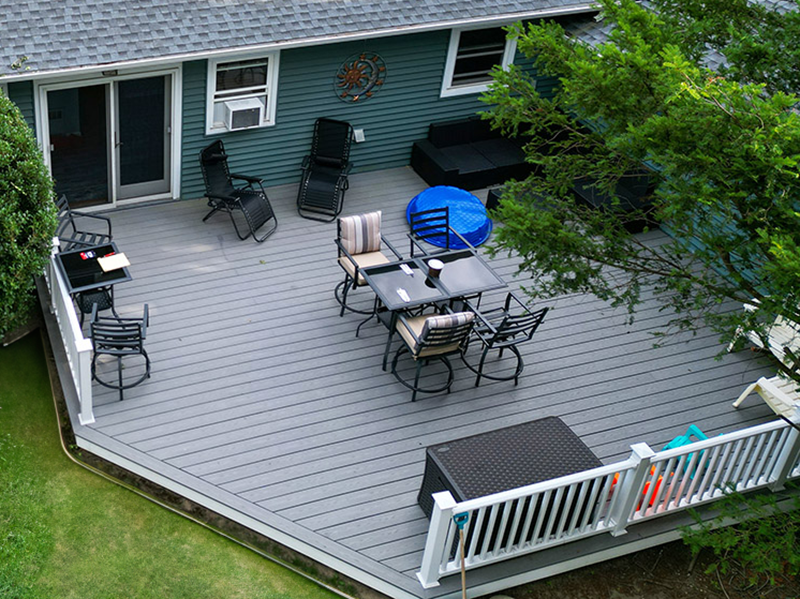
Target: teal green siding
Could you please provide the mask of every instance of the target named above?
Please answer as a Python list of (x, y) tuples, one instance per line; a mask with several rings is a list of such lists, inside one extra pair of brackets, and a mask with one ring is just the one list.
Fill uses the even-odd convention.
[(24, 118), (31, 128), (35, 131), (35, 115), (34, 108), (33, 85), (31, 81), (8, 83), (8, 96), (11, 101), (15, 103), (20, 110)]
[[(263, 177), (267, 185), (282, 184), (299, 180), (301, 159), (308, 153), (315, 119), (322, 116), (349, 121), (355, 128), (364, 128), (366, 142), (354, 144), (351, 158), (357, 172), (408, 165), (413, 142), (426, 137), (428, 125), (432, 122), (462, 117), (473, 114), (485, 108), (476, 94), (446, 98), (439, 98), (450, 34), (449, 30), (288, 50), (281, 52), (276, 126), (211, 136), (205, 136), (206, 61), (197, 61), (184, 64), (182, 196), (188, 198), (203, 196), (204, 190), (198, 160), (199, 151), (214, 139), (222, 138), (231, 157), (231, 166), (234, 171)], [(334, 76), (342, 62), (350, 56), (365, 51), (381, 54), (387, 67), (386, 83), (378, 93), (364, 102), (346, 103), (339, 100), (334, 90)]]

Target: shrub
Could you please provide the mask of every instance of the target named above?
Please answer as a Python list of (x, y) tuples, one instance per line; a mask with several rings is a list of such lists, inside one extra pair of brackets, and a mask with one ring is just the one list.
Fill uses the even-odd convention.
[(52, 238), (56, 225), (56, 216), (53, 198), (53, 184), (33, 134), (15, 105), (0, 91), (0, 337), (13, 328), (22, 324), (21, 319), (25, 317), (33, 302), (34, 276), (43, 269), (50, 251)]

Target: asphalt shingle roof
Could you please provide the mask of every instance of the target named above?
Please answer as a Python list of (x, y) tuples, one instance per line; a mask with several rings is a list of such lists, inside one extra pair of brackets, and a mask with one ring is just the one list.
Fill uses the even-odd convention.
[(576, 7), (589, 4), (580, 0), (199, 0), (49, 0), (0, 0), (0, 29), (3, 33), (0, 51), (0, 74), (14, 73), (10, 65), (24, 55), (28, 57), (25, 67), (32, 71), (46, 71), (245, 47), (256, 45), (362, 33), (407, 27), (529, 13), (533, 11)]

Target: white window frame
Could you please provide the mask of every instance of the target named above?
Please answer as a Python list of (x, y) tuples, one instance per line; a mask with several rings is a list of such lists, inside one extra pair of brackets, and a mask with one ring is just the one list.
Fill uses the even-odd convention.
[[(275, 125), (278, 87), (278, 80), (280, 51), (241, 56), (212, 59), (208, 60), (206, 111), (206, 135), (220, 134), (229, 132), (226, 125), (214, 122), (215, 105), (224, 101), (252, 98), (261, 98), (266, 97), (262, 122), (256, 127), (267, 127)], [(216, 78), (218, 65), (233, 62), (255, 61), (264, 59), (268, 60), (267, 78), (265, 91), (258, 90), (251, 93), (244, 92), (240, 94), (228, 96), (224, 100), (216, 99)]]
[[(448, 97), (479, 93), (488, 90), (489, 82), (470, 85), (453, 86), (452, 82), (459, 45), (462, 31), (481, 29), (496, 29), (502, 26), (495, 26), (493, 27), (476, 27), (457, 29), (452, 29), (441, 90), (440, 97)], [(502, 61), (500, 66), (505, 70), (512, 63), (516, 52), (516, 39), (506, 39)]]

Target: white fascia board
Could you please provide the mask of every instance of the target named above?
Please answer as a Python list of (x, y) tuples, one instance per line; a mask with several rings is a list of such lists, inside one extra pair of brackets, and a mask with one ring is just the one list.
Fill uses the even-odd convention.
[(349, 41), (364, 40), (423, 32), (466, 27), (474, 25), (498, 26), (522, 20), (570, 15), (596, 11), (594, 4), (588, 3), (565, 8), (554, 8), (496, 16), (447, 21), (349, 34), (326, 36), (293, 41), (269, 43), (229, 49), (180, 54), (148, 59), (125, 61), (82, 67), (25, 73), (3, 75), (3, 82), (21, 81), (64, 76), (76, 76), (94, 74), (103, 71), (132, 68), (151, 68), (157, 66), (172, 65), (187, 61), (211, 58), (231, 58), (255, 53), (314, 46)]

